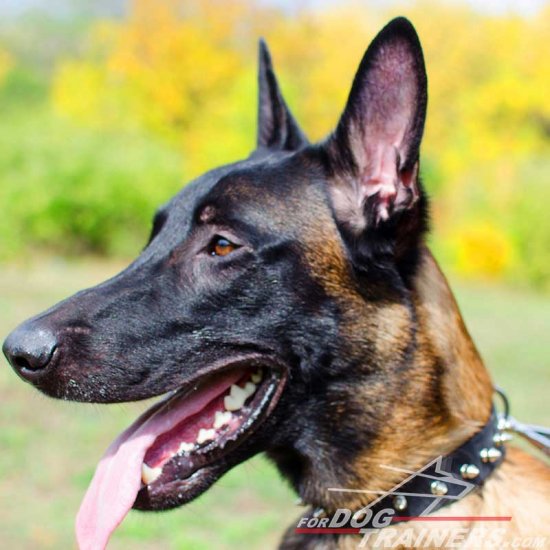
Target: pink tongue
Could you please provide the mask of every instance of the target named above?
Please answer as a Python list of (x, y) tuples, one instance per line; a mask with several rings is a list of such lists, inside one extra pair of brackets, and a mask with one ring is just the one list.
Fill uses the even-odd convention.
[(112, 533), (131, 509), (141, 485), (141, 468), (145, 454), (158, 436), (168, 431), (187, 418), (204, 408), (207, 404), (226, 390), (242, 376), (242, 372), (230, 372), (194, 394), (183, 396), (179, 401), (167, 403), (154, 412), (147, 411), (111, 444), (98, 464), (95, 474), (83, 500), (76, 519), (76, 534), (78, 545), (81, 550), (97, 550), (104, 549)]

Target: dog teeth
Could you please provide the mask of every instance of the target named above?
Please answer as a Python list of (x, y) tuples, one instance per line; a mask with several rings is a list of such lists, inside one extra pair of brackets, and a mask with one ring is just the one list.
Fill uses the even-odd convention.
[(262, 370), (260, 367), (256, 372), (251, 375), (251, 379), (252, 383), (257, 384), (262, 380), (263, 374)]
[(233, 397), (234, 396), (228, 395), (224, 397), (224, 406), (227, 411), (236, 411), (240, 409), (244, 403), (244, 401), (240, 399), (238, 400)]
[(146, 486), (152, 483), (160, 476), (162, 472), (162, 468), (158, 467), (154, 468), (149, 467), (147, 464), (143, 463), (142, 465), (141, 476), (142, 481)]
[(244, 397), (246, 398), (247, 393), (244, 389), (239, 386), (235, 384), (233, 384), (230, 389), (230, 395), (234, 397), (236, 399), (240, 399)]
[(214, 429), (219, 429), (229, 423), (232, 417), (232, 413), (229, 411), (216, 411), (215, 416), (214, 424), (213, 425)]
[[(213, 427), (209, 429), (201, 428), (199, 431), (195, 442), (181, 442), (177, 451), (172, 455), (191, 454), (196, 448), (196, 446), (214, 440), (218, 435), (217, 431), (231, 422), (233, 416), (231, 411), (236, 411), (242, 408), (249, 397), (255, 393), (257, 386), (253, 381), (248, 381), (242, 388), (235, 384), (230, 387), (229, 394), (224, 397), (224, 405), (226, 410), (222, 411), (219, 410), (215, 412)], [(162, 467), (152, 468), (143, 462), (142, 467), (142, 482), (147, 485), (154, 482), (162, 473)], [(262, 370), (259, 369), (251, 375), (251, 380), (260, 381), (262, 377)], [(226, 442), (221, 442), (222, 449)]]
[(247, 398), (254, 393), (256, 389), (256, 385), (251, 382), (247, 382), (244, 388), (242, 388), (235, 384), (231, 386), (229, 395), (224, 397), (224, 406), (226, 410), (231, 411), (235, 411), (240, 409), (244, 404)]
[(232, 385), (230, 389), (230, 394), (224, 397), (224, 406), (226, 410), (230, 411), (234, 411), (238, 410), (243, 406), (247, 396), (245, 391), (237, 385)]
[(252, 382), (248, 382), (245, 384), (244, 391), (245, 392), (247, 398), (252, 395), (253, 395), (256, 390), (257, 385)]
[(213, 429), (200, 429), (198, 434), (197, 441), (198, 445), (214, 439), (216, 436), (216, 431)]
[(182, 442), (179, 447), (178, 452), (179, 453), (186, 453), (191, 452), (194, 448), (195, 447), (194, 443), (186, 442)]

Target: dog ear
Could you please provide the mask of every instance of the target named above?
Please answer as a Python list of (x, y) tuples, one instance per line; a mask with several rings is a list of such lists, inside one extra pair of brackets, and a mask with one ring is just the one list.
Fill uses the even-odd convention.
[(427, 80), (421, 46), (413, 25), (406, 18), (398, 18), (391, 21), (375, 38), (365, 53), (355, 77), (346, 107), (335, 132), (326, 145), (330, 163), (335, 173), (330, 190), (337, 220), (356, 236), (366, 229), (378, 227), (397, 218), (399, 214), (412, 209), (419, 199), (421, 192), (418, 176), (419, 148), (423, 132), (427, 102)]
[(294, 151), (306, 146), (309, 142), (295, 120), (286, 104), (280, 90), (273, 68), (270, 54), (265, 42), (262, 38), (259, 43), (259, 73), (258, 77), (259, 85), (258, 128), (257, 144), (258, 148), (265, 148), (279, 150)]

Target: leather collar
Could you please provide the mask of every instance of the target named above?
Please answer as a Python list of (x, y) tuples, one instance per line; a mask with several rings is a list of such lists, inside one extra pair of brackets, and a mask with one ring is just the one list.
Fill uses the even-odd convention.
[[(504, 442), (506, 438), (505, 434), (500, 430), (497, 415), (493, 409), (489, 420), (483, 428), (459, 447), (449, 454), (435, 459), (421, 469), (412, 473), (404, 481), (397, 485), (386, 495), (381, 497), (367, 507), (373, 511), (372, 518), (381, 510), (393, 509), (395, 513), (392, 523), (400, 522), (429, 514), (464, 497), (477, 488), (482, 486), (486, 480), (503, 461), (505, 454)], [(372, 520), (364, 528), (372, 527)]]
[[(356, 527), (359, 523), (361, 529), (374, 529), (379, 528), (374, 522), (381, 511), (393, 513), (392, 524), (403, 522), (429, 514), (464, 497), (483, 485), (486, 480), (503, 461), (505, 454), (504, 442), (510, 439), (501, 420), (493, 408), (489, 419), (482, 429), (451, 453), (438, 457), (420, 469), (414, 472), (402, 471), (409, 476), (373, 502), (356, 512), (346, 523), (337, 527)], [(313, 511), (313, 517), (318, 518), (327, 517), (326, 513), (321, 507)]]

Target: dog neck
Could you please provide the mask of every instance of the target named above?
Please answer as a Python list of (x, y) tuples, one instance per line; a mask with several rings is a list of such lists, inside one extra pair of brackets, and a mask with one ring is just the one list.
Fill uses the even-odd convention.
[[(350, 399), (359, 399), (364, 411), (363, 419), (352, 406), (347, 411), (348, 422), (355, 423), (355, 432), (369, 432), (371, 424), (376, 426), (360, 448), (348, 459), (342, 457), (341, 450), (333, 441), (321, 443), (315, 454), (299, 458), (304, 465), (296, 485), (304, 502), (329, 512), (342, 507), (356, 510), (372, 501), (377, 494), (348, 491), (328, 491), (329, 486), (355, 490), (388, 491), (407, 475), (383, 466), (415, 471), (435, 458), (449, 453), (461, 445), (484, 426), (490, 416), (493, 389), (489, 375), (468, 333), (447, 282), (430, 252), (426, 247), (421, 253), (418, 271), (412, 286), (409, 308), (414, 319), (414, 349), (408, 365), (394, 376), (401, 389), (392, 391), (387, 382), (376, 388), (376, 382), (366, 378), (365, 387), (356, 387)], [(383, 323), (381, 335), (391, 331), (388, 322), (393, 323), (401, 318), (382, 308), (375, 322)], [(338, 425), (335, 430), (353, 430), (354, 426)], [(392, 348), (391, 341), (385, 348)], [(379, 362), (385, 363), (382, 355)], [(398, 315), (403, 315), (404, 307)]]
[(449, 414), (449, 447), (456, 446), (480, 428), (489, 419), (493, 392), (492, 381), (468, 332), (447, 281), (427, 247), (423, 251), (418, 274), (415, 280), (414, 288), (420, 327), (429, 345), (433, 350), (434, 354), (441, 359), (443, 372), (441, 389), (441, 397)]

